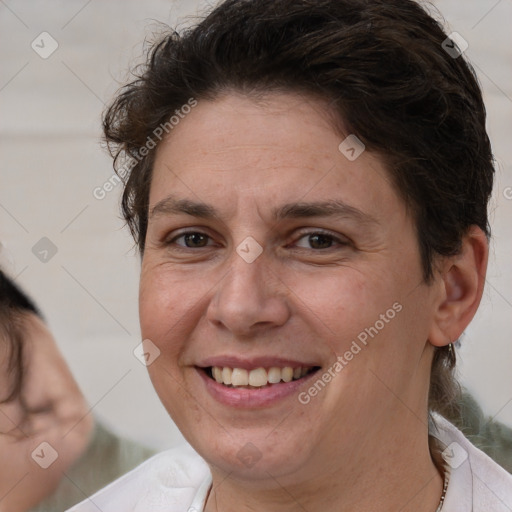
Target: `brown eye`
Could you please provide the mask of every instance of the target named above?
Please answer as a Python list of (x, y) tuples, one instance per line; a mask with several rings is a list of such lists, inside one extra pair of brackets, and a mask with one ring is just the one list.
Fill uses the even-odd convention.
[(339, 245), (347, 245), (343, 241), (334, 236), (327, 233), (317, 232), (313, 232), (303, 235), (296, 244), (297, 248), (298, 247), (309, 249), (315, 249), (319, 250), (324, 249), (328, 249), (332, 247), (336, 244)]
[[(199, 248), (208, 246), (208, 241), (210, 237), (204, 233), (198, 232), (187, 232), (177, 237), (170, 241), (170, 245), (175, 243), (180, 246), (184, 246), (188, 248)], [(181, 239), (184, 241), (181, 243), (176, 242)]]
[(332, 246), (333, 240), (331, 236), (322, 234), (314, 234), (309, 236), (309, 242), (312, 247), (316, 249), (321, 249), (328, 248)]

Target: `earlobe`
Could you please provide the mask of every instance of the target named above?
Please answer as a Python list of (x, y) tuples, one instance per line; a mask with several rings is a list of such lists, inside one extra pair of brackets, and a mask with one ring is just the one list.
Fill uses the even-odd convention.
[(483, 293), (488, 259), (488, 242), (485, 234), (478, 226), (472, 226), (464, 237), (462, 243), (461, 251), (455, 256), (447, 257), (444, 261), (438, 277), (442, 291), (429, 336), (430, 343), (435, 346), (445, 346), (459, 338), (476, 313)]

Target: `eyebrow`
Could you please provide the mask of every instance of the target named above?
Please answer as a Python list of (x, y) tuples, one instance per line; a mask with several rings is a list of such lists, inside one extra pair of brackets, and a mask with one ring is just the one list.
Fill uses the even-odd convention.
[[(333, 217), (348, 219), (352, 219), (362, 224), (379, 224), (379, 221), (374, 217), (340, 200), (329, 200), (318, 202), (304, 202), (288, 203), (273, 209), (271, 213), (271, 218), (275, 221), (292, 218)], [(151, 218), (162, 215), (170, 215), (183, 214), (206, 219), (217, 220), (221, 220), (220, 215), (214, 207), (206, 203), (193, 201), (188, 199), (178, 199), (173, 196), (169, 196), (156, 204), (150, 211), (149, 218)]]
[(160, 201), (150, 210), (149, 215), (150, 219), (156, 216), (167, 215), (184, 214), (201, 218), (210, 219), (215, 219), (220, 220), (220, 217), (213, 206), (201, 202), (197, 202), (187, 199), (178, 199), (173, 196), (168, 196), (168, 197)]
[(379, 224), (378, 220), (369, 214), (362, 211), (339, 200), (329, 200), (320, 202), (304, 202), (290, 203), (273, 210), (273, 219), (278, 220), (289, 218), (328, 217), (346, 218), (350, 218), (363, 224)]

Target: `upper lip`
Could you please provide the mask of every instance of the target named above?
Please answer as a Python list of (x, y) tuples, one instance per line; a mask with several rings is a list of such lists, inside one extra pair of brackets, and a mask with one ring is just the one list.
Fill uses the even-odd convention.
[(247, 358), (243, 358), (233, 355), (220, 355), (207, 358), (198, 363), (196, 366), (203, 368), (214, 367), (214, 366), (246, 369), (281, 367), (279, 368), (290, 367), (294, 368), (301, 367), (308, 367), (319, 366), (318, 364), (304, 361), (301, 361), (278, 357), (268, 356), (263, 356)]

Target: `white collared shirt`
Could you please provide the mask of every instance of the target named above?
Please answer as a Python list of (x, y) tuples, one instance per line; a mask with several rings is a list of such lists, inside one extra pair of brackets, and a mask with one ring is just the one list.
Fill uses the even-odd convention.
[[(68, 510), (68, 512), (146, 512), (203, 512), (205, 503), (211, 484), (211, 473), (205, 461), (188, 445), (158, 454), (84, 501)], [(437, 430), (431, 429), (431, 435), (437, 438), (445, 449), (443, 453), (445, 460), (451, 466), (450, 477), (442, 512), (512, 512), (512, 476), (481, 451), (472, 445), (458, 429), (441, 416), (434, 414)]]

